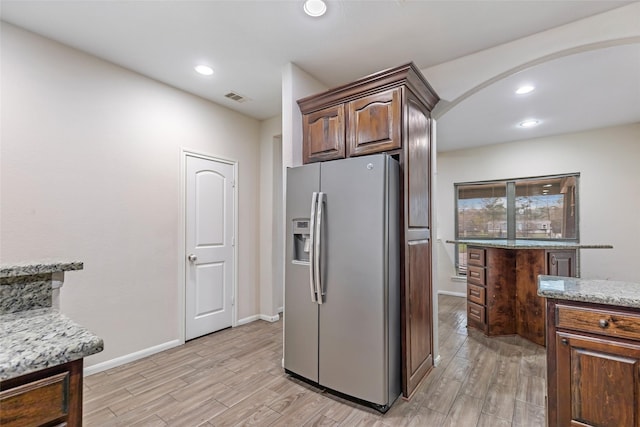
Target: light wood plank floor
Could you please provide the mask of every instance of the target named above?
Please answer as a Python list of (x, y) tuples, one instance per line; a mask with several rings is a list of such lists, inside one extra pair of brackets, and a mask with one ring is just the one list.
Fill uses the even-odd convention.
[(545, 425), (545, 350), (518, 337), (491, 339), (466, 329), (465, 298), (440, 295), (439, 302), (441, 359), (410, 401), (398, 399), (391, 409), (384, 415), (320, 391), (302, 382), (289, 378), (281, 369), (282, 349), (282, 321), (271, 323), (260, 321), (209, 335), (189, 342), (182, 346), (106, 371), (86, 377), (84, 383), (84, 426), (91, 426), (340, 426), (420, 426), (491, 427), (514, 426), (533, 427)]

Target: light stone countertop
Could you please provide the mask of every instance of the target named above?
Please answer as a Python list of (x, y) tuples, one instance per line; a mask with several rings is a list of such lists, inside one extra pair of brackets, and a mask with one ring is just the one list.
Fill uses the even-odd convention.
[(72, 321), (54, 309), (45, 308), (0, 315), (0, 380), (4, 380), (46, 368), (76, 360), (102, 351), (104, 346), (103, 340), (85, 328)]
[(594, 303), (603, 304), (616, 306), (640, 308), (640, 283), (604, 280), (594, 280), (554, 276), (539, 275), (538, 278), (538, 295), (544, 297), (558, 299)]
[(567, 241), (543, 240), (532, 240), (518, 239), (514, 240), (500, 239), (475, 240), (467, 239), (458, 239), (456, 240), (447, 240), (446, 243), (465, 244), (469, 246), (475, 246), (508, 249), (610, 249), (614, 246), (606, 244), (584, 244)]
[(82, 270), (83, 268), (83, 262), (77, 261), (70, 261), (48, 260), (47, 261), (31, 262), (23, 262), (11, 265), (0, 265), (0, 278), (6, 278), (13, 277), (34, 275), (50, 273), (63, 271)]

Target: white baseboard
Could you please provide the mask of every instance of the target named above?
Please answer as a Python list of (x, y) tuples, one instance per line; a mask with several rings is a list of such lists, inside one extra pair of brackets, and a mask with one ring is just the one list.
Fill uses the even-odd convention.
[(151, 347), (103, 362), (93, 365), (84, 368), (83, 372), (84, 376), (90, 375), (114, 368), (124, 364), (132, 362), (157, 353), (176, 347), (183, 343), (179, 340), (174, 340), (162, 344)]
[(254, 315), (250, 316), (240, 319), (236, 322), (236, 326), (240, 326), (246, 324), (247, 324), (260, 319), (260, 315)]
[(270, 322), (275, 322), (279, 320), (280, 316), (277, 314), (273, 316), (269, 316), (264, 314), (256, 314), (258, 315), (254, 315), (246, 317), (237, 321), (236, 326), (239, 326), (253, 322), (257, 320), (264, 320)]
[(434, 365), (436, 368), (439, 364), (441, 360), (441, 356), (439, 354), (434, 360)]
[(270, 322), (277, 322), (280, 318), (279, 314), (273, 315), (275, 316), (270, 316), (262, 314), (258, 317), (262, 320)]
[(439, 290), (438, 289), (437, 294), (449, 295), (451, 296), (462, 297), (466, 298), (466, 293), (460, 292), (447, 291), (443, 290)]
[(277, 311), (279, 312), (277, 313), (283, 313), (284, 309), (284, 307), (279, 307)]

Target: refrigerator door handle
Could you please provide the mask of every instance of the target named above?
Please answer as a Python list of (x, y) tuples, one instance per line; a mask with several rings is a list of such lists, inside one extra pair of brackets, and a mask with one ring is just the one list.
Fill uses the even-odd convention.
[(315, 231), (316, 213), (318, 196), (318, 192), (313, 192), (311, 200), (310, 225), (309, 260), (310, 281), (311, 301), (317, 304), (317, 297), (315, 281)]
[(314, 251), (315, 281), (317, 300), (317, 304), (323, 304), (324, 288), (323, 289), (321, 270), (322, 238), (322, 222), (323, 224), (322, 216), (323, 208), (325, 201), (325, 193), (322, 192), (318, 193), (317, 206), (317, 216), (315, 226), (315, 246)]

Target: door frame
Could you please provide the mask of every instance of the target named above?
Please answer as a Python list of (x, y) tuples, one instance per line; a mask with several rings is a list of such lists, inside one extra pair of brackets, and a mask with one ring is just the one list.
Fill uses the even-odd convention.
[(177, 258), (178, 260), (178, 282), (179, 286), (178, 299), (178, 311), (179, 339), (182, 345), (186, 342), (186, 271), (185, 267), (186, 263), (186, 183), (187, 157), (194, 157), (217, 162), (228, 164), (233, 166), (233, 177), (235, 185), (233, 186), (234, 210), (233, 219), (234, 223), (233, 232), (233, 241), (235, 242), (233, 251), (234, 261), (234, 266), (232, 274), (232, 327), (237, 326), (238, 264), (238, 218), (239, 214), (238, 209), (238, 161), (223, 158), (215, 156), (195, 150), (182, 147), (180, 153), (180, 199), (179, 242)]

